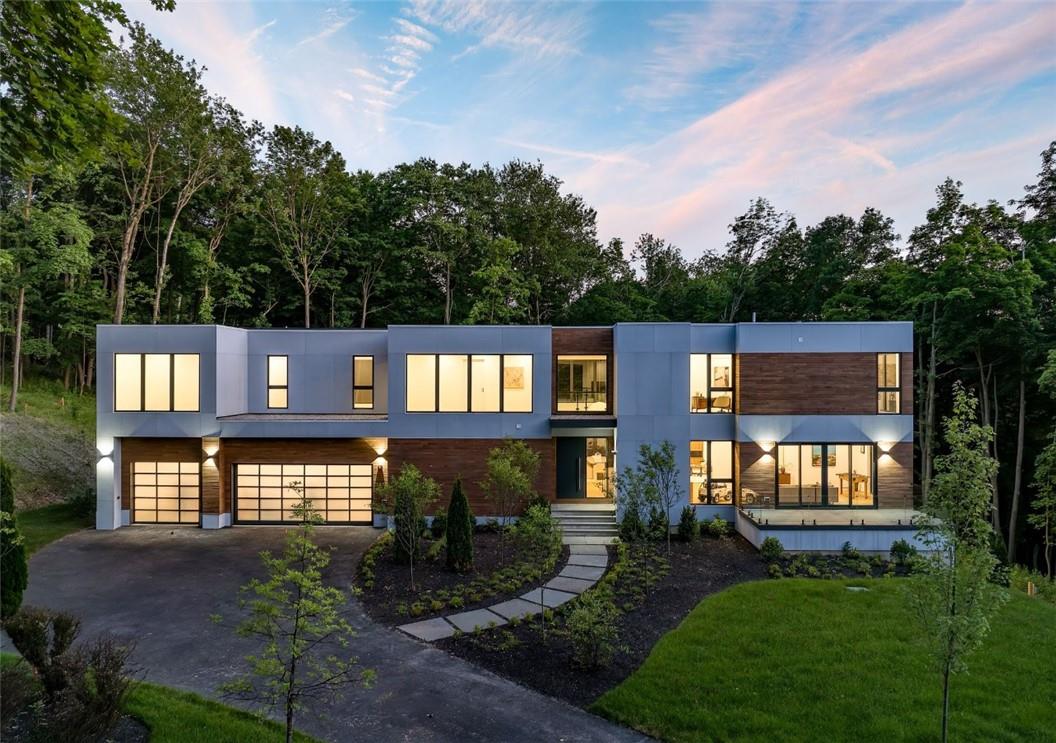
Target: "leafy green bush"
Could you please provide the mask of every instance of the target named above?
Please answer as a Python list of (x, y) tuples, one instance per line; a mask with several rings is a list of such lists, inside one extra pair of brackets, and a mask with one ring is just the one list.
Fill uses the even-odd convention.
[(393, 540), (391, 532), (385, 531), (366, 552), (363, 557), (360, 564), (359, 573), (363, 588), (370, 590), (374, 587), (376, 576), (376, 563), (381, 554), (389, 547)]
[(6, 461), (0, 460), (0, 539), (0, 617), (5, 618), (13, 616), (21, 606), (23, 593), (28, 584), (28, 565), (25, 545), (14, 518), (14, 487), (11, 467)]
[(690, 542), (697, 538), (700, 527), (696, 517), (695, 509), (691, 506), (687, 505), (681, 511), (677, 532), (679, 539), (685, 542)]
[(774, 562), (780, 559), (784, 553), (784, 549), (782, 543), (775, 537), (771, 536), (764, 539), (760, 547), (761, 556), (768, 562)]
[(730, 523), (722, 518), (721, 516), (715, 515), (713, 519), (707, 524), (708, 533), (713, 537), (718, 538), (724, 538), (730, 534), (731, 528)]
[(844, 559), (850, 562), (856, 562), (861, 559), (860, 552), (854, 547), (850, 541), (845, 541), (841, 548), (841, 554)]
[(573, 657), (578, 666), (589, 669), (594, 669), (606, 666), (610, 663), (615, 652), (618, 639), (618, 621), (620, 613), (613, 601), (609, 592), (595, 589), (586, 592), (577, 599), (573, 608), (566, 621), (566, 625), (573, 648)]
[(644, 538), (645, 532), (645, 526), (638, 511), (631, 509), (627, 509), (624, 513), (619, 526), (620, 539), (625, 542), (634, 542), (639, 541)]
[(562, 538), (560, 526), (551, 514), (548, 506), (531, 505), (519, 519), (513, 530), (513, 538), (518, 547), (544, 566), (547, 571), (552, 569), (560, 553)]
[(1020, 565), (1013, 565), (1010, 572), (1010, 586), (1019, 591), (1026, 593), (1028, 589), (1028, 582), (1034, 584), (1037, 597), (1047, 602), (1056, 605), (1056, 582), (1048, 578), (1040, 572), (1032, 570)]
[(666, 539), (670, 526), (667, 514), (661, 508), (655, 507), (650, 510), (647, 531), (647, 535), (650, 540), (662, 541)]
[(890, 550), (890, 556), (898, 566), (905, 566), (913, 556), (917, 555), (917, 548), (904, 539), (899, 539), (892, 544)]
[(430, 524), (430, 530), (434, 539), (439, 539), (446, 534), (447, 524), (447, 511), (442, 506), (435, 511)]
[(775, 579), (783, 577), (783, 572), (781, 566), (776, 562), (772, 562), (768, 568), (768, 573), (770, 577)]
[(72, 509), (77, 516), (87, 517), (93, 515), (96, 509), (96, 493), (92, 487), (85, 487), (79, 491), (72, 493), (66, 498), (66, 502)]
[(465, 572), (472, 568), (473, 560), (473, 543), (474, 525), (471, 519), (468, 500), (466, 496), (460, 479), (456, 479), (452, 491), (448, 512), (446, 528), (447, 558), (447, 565), (449, 569), (459, 572)]

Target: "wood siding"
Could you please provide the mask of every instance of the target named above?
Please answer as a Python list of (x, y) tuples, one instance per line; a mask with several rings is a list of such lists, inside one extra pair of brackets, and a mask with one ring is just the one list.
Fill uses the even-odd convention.
[[(740, 414), (785, 415), (877, 415), (877, 354), (871, 353), (750, 353), (738, 355), (736, 367), (736, 412)], [(901, 398), (900, 409), (903, 414), (912, 414), (912, 353), (901, 353)]]
[[(430, 514), (438, 507), (447, 508), (455, 479), (460, 476), (473, 513), (478, 516), (492, 516), (492, 508), (485, 499), (479, 484), (486, 476), (486, 460), (489, 452), (503, 443), (501, 439), (389, 439), (388, 459), (390, 476), (396, 476), (404, 464), (414, 464), (427, 476), (437, 480), (441, 491), (439, 500), (429, 510)], [(526, 443), (540, 455), (540, 469), (535, 485), (537, 491), (551, 503), (556, 499), (556, 447), (553, 439), (525, 439)]]
[[(775, 504), (775, 482), (776, 476), (775, 461), (772, 455), (767, 455), (756, 443), (738, 443), (737, 448), (737, 467), (739, 478), (737, 494), (737, 504), (741, 505), (741, 491), (746, 488), (755, 492), (759, 498), (754, 505)], [(769, 501), (761, 500), (768, 497)]]
[[(132, 505), (131, 473), (134, 462), (201, 462), (203, 458), (201, 438), (122, 438), (121, 443), (121, 506), (123, 510), (130, 510)], [(212, 513), (214, 511), (207, 511), (203, 499), (202, 512)]]
[(235, 465), (240, 463), (337, 464), (371, 464), (378, 456), (375, 446), (381, 443), (375, 439), (300, 439), (245, 438), (241, 439), (221, 439), (218, 460), (220, 504), (223, 512), (232, 512), (232, 478)]
[(885, 457), (882, 452), (877, 463), (877, 491), (880, 508), (912, 508), (914, 503), (913, 494), (914, 447), (911, 442), (895, 444)]
[(552, 371), (551, 386), (552, 414), (558, 415), (557, 404), (557, 392), (558, 356), (571, 355), (607, 355), (606, 374), (606, 411), (580, 412), (574, 415), (610, 415), (614, 409), (614, 402), (613, 398), (615, 386), (614, 371), (614, 344), (612, 327), (553, 327), (552, 332)]

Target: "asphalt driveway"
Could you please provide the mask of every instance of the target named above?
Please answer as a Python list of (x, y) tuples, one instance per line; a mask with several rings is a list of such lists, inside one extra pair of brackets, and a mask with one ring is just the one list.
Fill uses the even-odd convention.
[[(261, 572), (258, 551), (281, 548), (283, 529), (274, 527), (246, 527), (213, 531), (136, 526), (111, 532), (83, 531), (59, 540), (33, 555), (25, 603), (70, 611), (81, 617), (84, 636), (107, 631), (137, 640), (133, 659), (147, 680), (216, 697), (216, 688), (243, 670), (242, 656), (253, 646), (208, 619), (213, 613), (236, 618), (238, 587)], [(521, 686), (370, 621), (353, 598), (349, 608), (351, 622), (359, 633), (352, 645), (362, 664), (377, 671), (377, 682), (371, 689), (349, 688), (336, 704), (302, 712), (297, 727), (325, 740), (434, 741), (600, 741), (643, 740), (642, 736)], [(329, 578), (346, 587), (361, 554), (379, 534), (369, 527), (319, 529), (319, 541), (336, 548)]]

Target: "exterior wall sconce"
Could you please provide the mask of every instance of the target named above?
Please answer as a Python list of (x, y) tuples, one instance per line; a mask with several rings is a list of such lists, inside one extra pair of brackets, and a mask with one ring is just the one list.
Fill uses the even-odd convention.
[(878, 448), (885, 454), (889, 453), (895, 442), (885, 441), (878, 441), (877, 444)]

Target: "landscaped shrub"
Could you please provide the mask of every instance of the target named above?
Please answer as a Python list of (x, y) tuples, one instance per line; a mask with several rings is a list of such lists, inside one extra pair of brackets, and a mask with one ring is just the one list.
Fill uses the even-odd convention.
[(850, 541), (845, 541), (841, 548), (841, 554), (844, 559), (849, 562), (856, 562), (861, 559), (860, 552), (854, 547)]
[(620, 522), (619, 531), (621, 540), (625, 542), (635, 542), (641, 540), (645, 534), (645, 526), (638, 511), (631, 509), (627, 509), (624, 513)]
[(70, 506), (76, 515), (83, 517), (87, 517), (93, 514), (96, 508), (96, 493), (92, 487), (87, 487), (70, 494), (66, 499), (66, 503)]
[(721, 516), (715, 515), (711, 521), (707, 525), (708, 533), (715, 538), (724, 538), (729, 535), (731, 528), (730, 523), (722, 518)]
[(1010, 572), (1010, 586), (1014, 589), (1026, 593), (1028, 589), (1028, 583), (1033, 584), (1035, 595), (1045, 601), (1056, 605), (1056, 582), (1046, 577), (1043, 573), (1029, 569), (1020, 565), (1013, 565)]
[(378, 559), (393, 541), (392, 533), (386, 531), (366, 552), (363, 557), (360, 564), (360, 577), (363, 584), (363, 588), (369, 590), (373, 589), (376, 575), (376, 563)]
[(471, 569), (473, 562), (473, 535), (474, 531), (470, 513), (468, 500), (464, 492), (460, 478), (456, 480), (453, 487), (447, 516), (446, 533), (447, 565), (449, 569), (461, 572)]
[(768, 569), (768, 573), (771, 578), (777, 579), (783, 577), (783, 572), (780, 564), (774, 562), (769, 565)]
[(553, 518), (548, 507), (533, 505), (527, 509), (513, 529), (514, 542), (534, 560), (542, 565), (543, 570), (548, 571), (552, 569), (560, 553), (562, 537), (558, 522)]
[(771, 536), (764, 539), (760, 547), (761, 556), (768, 562), (773, 562), (781, 558), (784, 553), (784, 549), (782, 543), (775, 537)]
[(578, 666), (589, 669), (594, 669), (606, 666), (610, 663), (615, 652), (618, 639), (618, 621), (620, 614), (608, 591), (594, 589), (586, 592), (578, 598), (566, 621), (566, 625), (573, 648), (573, 657)]
[(904, 539), (899, 539), (892, 544), (890, 550), (890, 555), (897, 565), (902, 566), (906, 565), (913, 556), (917, 555), (917, 548)]
[(680, 539), (685, 542), (691, 542), (699, 535), (699, 524), (696, 517), (695, 509), (691, 506), (686, 505), (682, 510), (680, 516), (677, 532)]
[(28, 664), (24, 660), (20, 662), (2, 670), (2, 694), (0, 694), (0, 729), (5, 728), (11, 719), (39, 697), (40, 692), (39, 687)]
[(45, 696), (49, 702), (54, 701), (58, 694), (69, 686), (68, 667), (62, 660), (71, 647), (79, 632), (80, 620), (68, 613), (30, 607), (25, 607), (3, 624), (16, 649), (33, 668), (41, 683)]
[(435, 511), (430, 524), (430, 530), (434, 539), (439, 539), (446, 534), (447, 524), (447, 510), (441, 507)]
[(28, 583), (27, 557), (24, 543), (14, 518), (14, 487), (11, 467), (6, 461), (0, 460), (0, 617), (5, 618), (15, 615), (21, 605), (23, 593)]
[(655, 507), (650, 510), (647, 531), (647, 535), (649, 539), (659, 541), (666, 540), (669, 529), (669, 520), (667, 514), (661, 508)]

